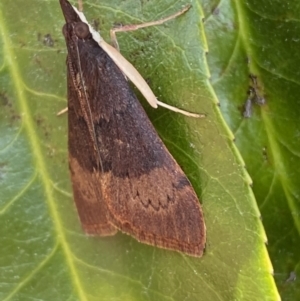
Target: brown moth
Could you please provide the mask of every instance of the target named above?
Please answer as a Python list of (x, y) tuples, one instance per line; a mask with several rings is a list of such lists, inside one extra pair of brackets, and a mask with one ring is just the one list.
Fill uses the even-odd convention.
[(59, 0), (66, 21), (63, 30), (68, 50), (67, 60), (69, 145), (69, 162), (75, 202), (84, 231), (89, 234), (104, 236), (113, 235), (119, 230), (134, 237), (141, 242), (163, 248), (182, 252), (194, 256), (201, 256), (204, 250), (206, 233), (203, 215), (198, 199), (188, 179), (162, 142), (120, 69), (94, 39), (88, 24), (82, 21), (77, 12), (67, 0)]

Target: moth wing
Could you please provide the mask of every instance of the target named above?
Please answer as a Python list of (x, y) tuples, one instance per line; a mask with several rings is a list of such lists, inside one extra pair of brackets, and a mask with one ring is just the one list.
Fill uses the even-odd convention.
[(95, 150), (94, 143), (90, 134), (87, 123), (80, 108), (80, 102), (70, 75), (68, 69), (68, 120), (69, 136), (68, 140), (69, 152), (69, 164), (73, 189), (74, 198), (83, 229), (88, 234), (104, 236), (113, 235), (118, 231), (109, 221), (109, 217), (107, 207), (102, 196), (100, 181), (98, 156)]

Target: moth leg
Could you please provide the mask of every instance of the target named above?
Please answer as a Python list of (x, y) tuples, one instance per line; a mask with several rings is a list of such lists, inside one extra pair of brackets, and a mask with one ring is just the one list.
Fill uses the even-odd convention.
[[(164, 103), (157, 100), (157, 104), (172, 111), (183, 114), (184, 115), (191, 117), (200, 118), (206, 117), (206, 115), (204, 114), (199, 114), (193, 113), (183, 110), (182, 110), (178, 108)], [(63, 109), (56, 114), (58, 116), (65, 114), (68, 110), (68, 107), (67, 107)]]
[(155, 21), (147, 22), (139, 24), (126, 25), (118, 27), (112, 28), (110, 32), (111, 41), (114, 47), (119, 51), (119, 47), (116, 36), (116, 33), (119, 32), (134, 31), (139, 29), (148, 27), (153, 26), (160, 25), (168, 21), (176, 18), (183, 14), (190, 9), (191, 5), (188, 5), (179, 11), (169, 16)]
[(197, 118), (202, 118), (207, 117), (205, 116), (207, 115), (203, 114), (192, 113), (178, 108), (164, 103), (157, 100), (157, 104), (162, 107), (166, 108), (172, 111), (182, 114), (186, 116)]
[(63, 109), (56, 114), (58, 116), (65, 114), (68, 110), (68, 107), (67, 107)]

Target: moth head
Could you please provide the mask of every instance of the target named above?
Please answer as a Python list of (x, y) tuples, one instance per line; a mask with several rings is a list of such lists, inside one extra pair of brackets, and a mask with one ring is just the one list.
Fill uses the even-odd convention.
[(90, 32), (89, 27), (86, 23), (79, 21), (81, 22), (67, 23), (65, 24), (62, 29), (63, 35), (67, 38), (76, 37), (79, 39), (88, 39), (92, 37), (92, 35)]
[(89, 30), (89, 26), (86, 23), (82, 22), (77, 22), (74, 26), (74, 32), (78, 38), (83, 39), (85, 39), (91, 37), (91, 34)]

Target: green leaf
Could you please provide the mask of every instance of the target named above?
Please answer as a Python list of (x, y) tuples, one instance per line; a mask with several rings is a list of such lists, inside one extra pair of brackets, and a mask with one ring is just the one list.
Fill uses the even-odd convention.
[[(0, 72), (0, 241), (0, 298), (4, 300), (156, 300), (279, 300), (272, 273), (272, 269), (264, 243), (266, 239), (255, 200), (249, 185), (251, 181), (245, 170), (243, 161), (232, 141), (233, 137), (220, 112), (218, 102), (225, 103), (227, 95), (242, 100), (248, 84), (248, 66), (245, 57), (246, 47), (239, 46), (234, 57), (236, 73), (226, 81), (218, 69), (229, 64), (234, 48), (227, 48), (238, 40), (237, 27), (242, 26), (241, 15), (245, 26), (247, 13), (238, 11), (246, 8), (231, 1), (225, 11), (229, 13), (227, 21), (222, 20), (223, 12), (213, 14), (203, 23), (203, 15), (209, 16), (214, 2), (192, 2), (192, 8), (184, 15), (161, 26), (148, 28), (138, 32), (119, 34), (119, 42), (122, 53), (130, 60), (150, 83), (157, 97), (162, 101), (190, 111), (206, 113), (207, 117), (203, 119), (188, 118), (161, 108), (154, 111), (144, 104), (151, 119), (169, 149), (190, 179), (202, 202), (207, 229), (207, 243), (205, 255), (199, 259), (145, 245), (122, 233), (107, 238), (89, 237), (82, 232), (72, 197), (67, 158), (67, 116), (56, 117), (56, 113), (66, 105), (66, 46), (60, 30), (64, 22), (58, 1), (31, 0), (30, 7), (23, 0), (0, 2)], [(159, 19), (175, 12), (185, 5), (185, 1), (98, 1), (84, 2), (85, 13), (89, 21), (98, 21), (103, 36), (107, 39), (109, 28), (118, 23), (128, 24)], [(222, 30), (233, 34), (227, 43), (214, 38), (213, 19), (226, 22)], [(239, 118), (234, 105), (231, 113), (223, 112), (230, 125), (234, 124), (231, 114)]]

